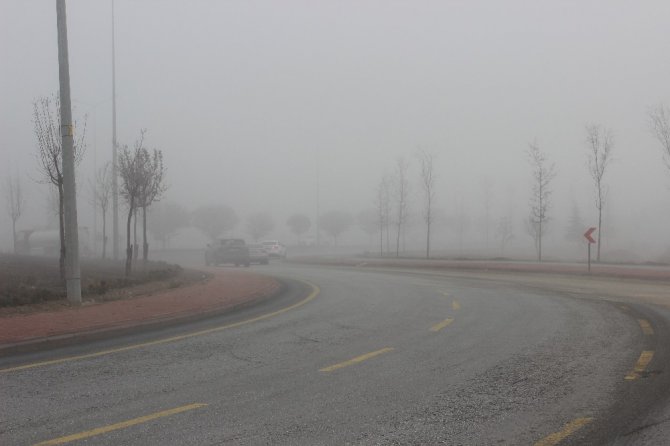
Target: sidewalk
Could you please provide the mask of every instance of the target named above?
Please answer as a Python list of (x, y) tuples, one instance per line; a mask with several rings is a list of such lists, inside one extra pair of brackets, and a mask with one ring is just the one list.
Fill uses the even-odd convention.
[(75, 307), (66, 307), (62, 310), (0, 317), (0, 351), (19, 344), (37, 343), (52, 338), (72, 336), (84, 333), (96, 333), (188, 318), (201, 314), (220, 312), (255, 300), (273, 296), (281, 290), (282, 285), (275, 279), (241, 270), (209, 269), (214, 274), (210, 280), (190, 286), (161, 292), (153, 295)]

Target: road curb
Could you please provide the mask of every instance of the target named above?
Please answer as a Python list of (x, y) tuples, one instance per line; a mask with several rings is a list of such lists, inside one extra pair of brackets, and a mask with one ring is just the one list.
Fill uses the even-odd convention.
[(454, 271), (500, 273), (546, 274), (571, 276), (587, 278), (610, 278), (664, 282), (670, 282), (670, 268), (656, 269), (647, 271), (634, 267), (610, 264), (596, 265), (591, 272), (580, 270), (573, 266), (536, 263), (513, 262), (509, 263), (492, 261), (485, 262), (481, 261), (457, 261), (438, 259), (415, 259), (403, 258), (397, 259), (365, 257), (334, 257), (330, 258), (305, 256), (290, 259), (289, 262), (294, 264), (360, 268), (393, 268), (422, 269), (440, 271)]

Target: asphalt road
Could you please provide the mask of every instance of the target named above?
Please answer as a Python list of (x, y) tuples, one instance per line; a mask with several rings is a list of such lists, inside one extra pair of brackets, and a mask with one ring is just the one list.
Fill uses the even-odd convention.
[(0, 358), (0, 445), (61, 444), (221, 445), (422, 444), (476, 445), (631, 444), (651, 445), (668, 444), (670, 433), (668, 351), (670, 312), (660, 307), (587, 298), (495, 281), (464, 279), (424, 273), (298, 266), (278, 263), (257, 270), (306, 282), (292, 282), (288, 292), (281, 298), (219, 318), (173, 328), (28, 355)]

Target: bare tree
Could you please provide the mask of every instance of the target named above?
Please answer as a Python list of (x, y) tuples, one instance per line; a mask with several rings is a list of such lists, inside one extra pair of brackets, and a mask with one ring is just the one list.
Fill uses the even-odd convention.
[(587, 165), (590, 175), (594, 181), (595, 191), (595, 204), (598, 211), (597, 261), (601, 261), (602, 232), (602, 211), (605, 205), (607, 194), (607, 188), (603, 182), (603, 178), (608, 166), (612, 159), (613, 136), (611, 130), (603, 128), (599, 125), (586, 125), (588, 153), (588, 161)]
[(396, 257), (399, 257), (401, 236), (408, 218), (408, 207), (409, 187), (407, 175), (408, 166), (408, 162), (402, 158), (397, 159), (396, 169), (393, 177), (395, 213), (394, 225), (396, 229)]
[(388, 253), (389, 247), (389, 230), (390, 208), (390, 182), (388, 176), (384, 174), (377, 188), (375, 199), (375, 207), (380, 237), (380, 256), (383, 256), (384, 250), (384, 234), (386, 234), (386, 248)]
[(650, 110), (649, 114), (651, 127), (653, 134), (661, 144), (663, 160), (667, 168), (670, 170), (670, 109), (662, 104), (660, 104)]
[(247, 229), (249, 233), (252, 237), (255, 242), (269, 233), (273, 229), (275, 225), (271, 215), (266, 212), (259, 212), (249, 215), (247, 218)]
[(308, 231), (311, 226), (311, 221), (307, 215), (301, 214), (293, 214), (288, 218), (287, 223), (291, 231), (299, 240), (302, 235)]
[(433, 206), (435, 198), (435, 191), (436, 175), (434, 171), (434, 155), (421, 149), (417, 155), (419, 159), (420, 169), (420, 182), (424, 197), (424, 203), (422, 216), (426, 227), (426, 258), (430, 258), (430, 250), (431, 226), (434, 220)]
[(504, 257), (505, 253), (505, 249), (507, 245), (514, 237), (512, 222), (509, 217), (504, 216), (499, 219), (498, 224), (496, 230), (496, 236), (500, 243), (500, 256)]
[(16, 224), (23, 212), (25, 204), (25, 197), (23, 196), (23, 192), (19, 176), (7, 175), (5, 179), (5, 194), (7, 211), (12, 222), (13, 246), (13, 250), (14, 254), (17, 254)]
[(339, 236), (349, 228), (353, 221), (351, 214), (341, 211), (330, 211), (321, 215), (320, 220), (320, 225), (323, 230), (332, 237), (335, 245), (337, 245)]
[(99, 208), (102, 215), (102, 259), (106, 258), (107, 235), (106, 230), (106, 217), (112, 195), (112, 188), (113, 184), (112, 179), (112, 167), (110, 162), (107, 162), (101, 167), (97, 171), (93, 180), (90, 184), (93, 200), (93, 205), (95, 209)]
[(372, 243), (373, 237), (379, 232), (379, 228), (377, 218), (377, 212), (373, 209), (367, 209), (358, 213), (356, 217), (357, 223), (360, 228), (367, 234), (369, 238), (369, 242)]
[(459, 191), (456, 200), (456, 214), (454, 222), (458, 236), (459, 246), (459, 256), (463, 256), (463, 245), (465, 234), (470, 228), (471, 219), (466, 208), (465, 201), (461, 191)]
[[(65, 254), (64, 207), (63, 174), (62, 169), (62, 151), (60, 103), (59, 95), (55, 94), (51, 97), (42, 97), (33, 102), (33, 122), (37, 143), (37, 152), (38, 170), (41, 177), (40, 182), (53, 185), (58, 191), (60, 244), (60, 258), (59, 262), (61, 279), (65, 279)], [(82, 128), (74, 142), (74, 153), (75, 165), (79, 164), (83, 158), (85, 151), (86, 118)], [(75, 120), (74, 127), (78, 125)]]
[(138, 207), (142, 209), (143, 260), (145, 263), (148, 259), (148, 255), (149, 247), (147, 233), (147, 208), (160, 199), (166, 189), (165, 181), (165, 168), (163, 162), (163, 155), (161, 150), (154, 149), (150, 152), (144, 148), (141, 160), (140, 170), (141, 180)]
[(193, 213), (192, 218), (192, 225), (212, 240), (214, 240), (220, 235), (233, 229), (237, 226), (239, 220), (234, 210), (228, 206), (222, 205), (212, 205), (197, 208)]
[(147, 157), (150, 157), (149, 153), (144, 147), (144, 139), (145, 131), (142, 130), (138, 139), (135, 141), (133, 151), (127, 145), (123, 146), (118, 158), (118, 167), (119, 175), (122, 181), (122, 185), (120, 193), (127, 203), (128, 211), (126, 222), (126, 254), (125, 271), (126, 277), (130, 275), (132, 269), (133, 249), (131, 243), (131, 226), (132, 218), (140, 202), (144, 178), (143, 175), (143, 167)]
[(153, 235), (155, 240), (160, 242), (163, 249), (167, 247), (171, 239), (177, 234), (179, 230), (188, 226), (190, 220), (189, 213), (181, 205), (174, 203), (160, 203), (150, 207), (149, 212), (150, 219), (148, 225), (148, 229)]
[(483, 188), (483, 192), (484, 216), (485, 246), (487, 251), (489, 250), (490, 234), (491, 213), (491, 209), (493, 194), (492, 184), (489, 179), (485, 179), (482, 186)]
[(576, 201), (573, 199), (571, 208), (571, 212), (565, 234), (565, 240), (580, 246), (582, 245), (584, 240), (583, 233), (586, 229), (586, 225), (583, 220), (581, 214), (580, 209)]
[(530, 204), (530, 213), (527, 225), (527, 229), (534, 238), (536, 245), (538, 261), (542, 262), (542, 240), (544, 235), (543, 230), (549, 218), (548, 213), (551, 204), (550, 199), (552, 192), (550, 188), (551, 182), (555, 176), (555, 166), (553, 163), (549, 164), (545, 155), (540, 149), (536, 141), (529, 144), (529, 148), (527, 151), (528, 158), (532, 171), (532, 184)]

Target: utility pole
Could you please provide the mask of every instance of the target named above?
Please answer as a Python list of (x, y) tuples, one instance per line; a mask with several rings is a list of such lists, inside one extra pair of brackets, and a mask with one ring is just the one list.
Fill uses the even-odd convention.
[(57, 24), (60, 94), (61, 133), (62, 139), (62, 160), (64, 203), (66, 283), (67, 297), (71, 303), (81, 304), (81, 281), (79, 255), (78, 232), (76, 197), (76, 185), (75, 181), (73, 129), (71, 107), (67, 33), (65, 0), (57, 0)]
[(112, 90), (113, 126), (112, 143), (113, 147), (112, 160), (112, 182), (113, 214), (113, 259), (118, 261), (119, 255), (119, 238), (118, 215), (118, 170), (116, 114), (116, 97), (115, 74), (115, 38), (114, 15), (114, 0), (112, 0)]
[(315, 223), (316, 235), (316, 247), (318, 248), (320, 245), (320, 230), (319, 226), (320, 214), (320, 190), (319, 157), (319, 152), (317, 148), (315, 153), (316, 169), (316, 219)]

